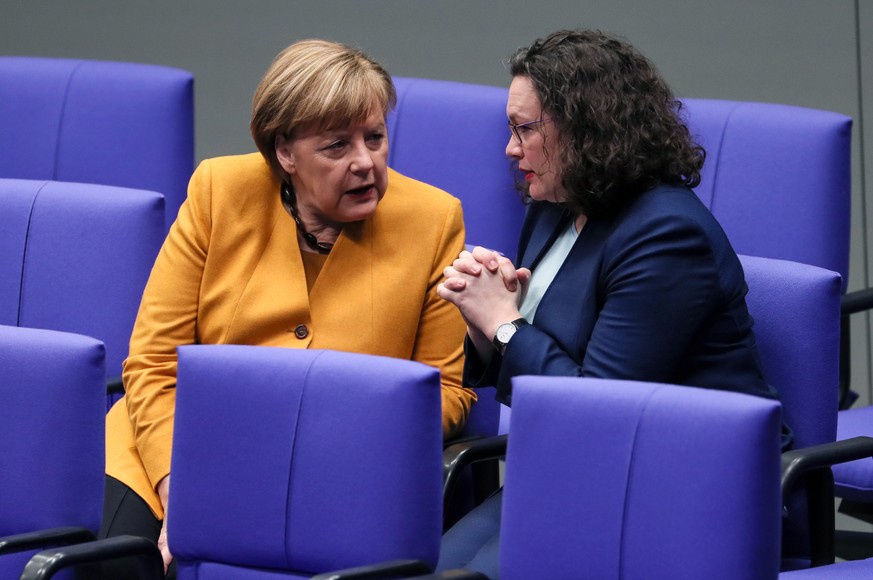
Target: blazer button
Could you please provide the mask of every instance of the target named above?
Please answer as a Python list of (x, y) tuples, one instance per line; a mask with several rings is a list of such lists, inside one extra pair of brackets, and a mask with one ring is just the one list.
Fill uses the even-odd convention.
[(295, 335), (298, 339), (303, 339), (307, 337), (309, 333), (308, 329), (305, 324), (300, 324), (295, 327), (294, 331)]

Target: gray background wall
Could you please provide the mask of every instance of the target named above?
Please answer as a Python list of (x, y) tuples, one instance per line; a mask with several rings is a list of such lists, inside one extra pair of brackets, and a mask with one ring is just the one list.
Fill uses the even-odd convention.
[[(873, 4), (862, 0), (637, 0), (536, 0), (415, 2), (411, 0), (302, 1), (156, 0), (148, 2), (30, 0), (5, 0), (0, 13), (0, 54), (54, 56), (133, 61), (168, 65), (191, 70), (196, 78), (197, 158), (254, 150), (247, 129), (251, 93), (273, 56), (292, 41), (310, 37), (323, 37), (359, 46), (396, 74), (508, 86), (502, 62), (515, 48), (560, 27), (595, 27), (624, 36), (655, 62), (679, 96), (779, 102), (843, 112), (855, 118), (853, 165), (853, 209), (850, 290), (869, 286), (873, 259), (867, 250), (873, 204), (868, 202), (863, 169), (873, 163), (873, 147), (862, 146), (872, 136), (863, 114), (873, 109)], [(852, 324), (854, 385), (865, 403), (870, 401), (870, 324), (867, 316), (856, 316)], [(436, 146), (451, 146), (450, 138)]]

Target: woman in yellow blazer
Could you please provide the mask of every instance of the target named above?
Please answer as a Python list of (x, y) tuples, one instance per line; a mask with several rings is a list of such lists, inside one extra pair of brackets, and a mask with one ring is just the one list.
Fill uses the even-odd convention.
[(224, 343), (341, 350), (410, 359), (440, 368), (442, 380), (443, 431), (447, 438), (461, 429), (476, 395), (461, 386), (462, 352), (465, 325), (457, 310), (435, 294), (444, 269), (465, 246), (460, 202), (444, 192), (388, 169), (385, 115), (396, 99), (393, 85), (385, 69), (355, 49), (325, 41), (301, 41), (289, 47), (276, 58), (255, 93), (251, 128), (260, 153), (204, 161), (192, 176), (186, 200), (158, 256), (142, 300), (123, 373), (126, 395), (107, 414), (107, 499), (101, 536), (133, 534), (157, 539), (167, 565), (171, 558), (166, 545), (165, 511), (168, 495), (178, 345), (197, 343)]

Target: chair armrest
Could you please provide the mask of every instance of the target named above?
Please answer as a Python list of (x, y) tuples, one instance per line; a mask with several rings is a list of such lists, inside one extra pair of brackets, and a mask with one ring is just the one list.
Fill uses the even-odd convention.
[(506, 449), (508, 438), (507, 435), (480, 438), (450, 445), (443, 450), (443, 467), (444, 489), (443, 494), (444, 506), (449, 506), (462, 470), (466, 467), (476, 462), (503, 458), (506, 454)]
[(488, 576), (478, 572), (468, 570), (456, 569), (430, 574), (415, 577), (416, 580), (489, 580)]
[(802, 481), (806, 496), (810, 537), (814, 539), (811, 546), (811, 563), (812, 567), (831, 564), (835, 562), (835, 525), (832, 465), (873, 457), (873, 437), (856, 437), (853, 438), (785, 452), (782, 456), (782, 477), (781, 484), (783, 501), (798, 483)]
[(868, 288), (844, 294), (841, 298), (841, 315), (848, 315), (868, 310), (873, 309), (873, 288)]
[(788, 451), (782, 454), (782, 478), (781, 483), (783, 497), (795, 486), (799, 478), (806, 473), (830, 467), (834, 465), (865, 458), (873, 458), (873, 437), (860, 436), (848, 439), (795, 450)]
[(79, 527), (59, 527), (54, 528), (0, 537), (0, 555), (3, 555), (38, 549), (45, 549), (58, 546), (64, 546), (92, 541), (96, 539), (94, 534), (90, 529)]
[(433, 568), (421, 560), (394, 560), (381, 563), (350, 568), (321, 574), (313, 576), (311, 580), (345, 580), (368, 579), (398, 579), (414, 577), (430, 574)]
[(34, 555), (24, 568), (19, 580), (45, 580), (52, 577), (61, 570), (74, 566), (125, 557), (136, 557), (139, 564), (139, 578), (164, 579), (163, 559), (155, 543), (141, 537), (129, 536), (118, 536), (110, 538), (54, 549), (45, 550)]
[(108, 377), (106, 382), (107, 394), (111, 395), (116, 394), (122, 395), (125, 393), (122, 378), (121, 376), (116, 376), (112, 377)]

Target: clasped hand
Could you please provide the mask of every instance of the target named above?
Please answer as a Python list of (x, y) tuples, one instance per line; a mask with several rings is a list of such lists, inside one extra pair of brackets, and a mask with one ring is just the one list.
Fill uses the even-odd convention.
[(491, 340), (500, 324), (520, 318), (519, 308), (532, 273), (526, 268), (515, 268), (511, 261), (498, 253), (476, 245), (472, 252), (464, 250), (452, 264), (444, 269), (445, 280), (437, 288), (438, 296), (458, 307), (467, 324), (469, 333), (478, 347), (483, 339)]

